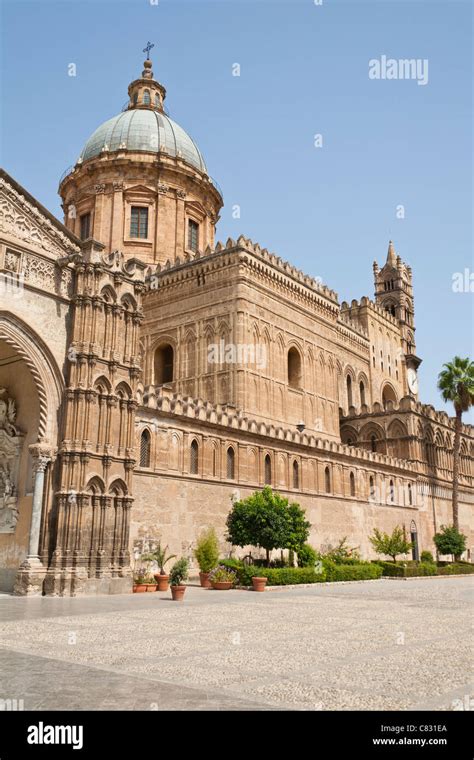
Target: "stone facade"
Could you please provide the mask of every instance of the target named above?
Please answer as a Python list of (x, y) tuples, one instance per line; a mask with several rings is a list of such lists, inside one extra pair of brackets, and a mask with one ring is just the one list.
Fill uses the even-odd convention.
[[(131, 591), (131, 555), (135, 546), (160, 537), (175, 554), (190, 556), (200, 529), (215, 525), (225, 553), (225, 520), (232, 501), (268, 484), (304, 506), (312, 526), (311, 541), (316, 547), (335, 543), (344, 536), (367, 557), (373, 556), (368, 536), (375, 526), (388, 531), (401, 524), (416, 541), (416, 551), (433, 548), (432, 533), (451, 518), (453, 418), (419, 402), (412, 272), (390, 244), (384, 265), (374, 264), (374, 298), (340, 304), (336, 292), (244, 237), (215, 244), (213, 236), (223, 200), (191, 138), (164, 114), (165, 88), (154, 79), (147, 60), (142, 76), (130, 84), (127, 110), (95, 132), (75, 166), (60, 182), (66, 225), (61, 224), (4, 171), (0, 176), (0, 587), (21, 594), (117, 593)], [(473, 489), (474, 438), (472, 426), (461, 429), (460, 526), (468, 536), (469, 557), (474, 546)], [(156, 121), (159, 146), (142, 141)], [(124, 122), (128, 132), (116, 132)]]

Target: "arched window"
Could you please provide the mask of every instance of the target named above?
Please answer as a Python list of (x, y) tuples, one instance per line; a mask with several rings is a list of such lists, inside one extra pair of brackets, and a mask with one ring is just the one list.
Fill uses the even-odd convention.
[(351, 472), (350, 475), (350, 494), (351, 496), (355, 496), (356, 491), (355, 486), (355, 477), (353, 472)]
[(216, 448), (217, 447), (213, 446), (212, 453), (212, 473), (214, 477), (217, 475), (217, 453)]
[(272, 481), (272, 474), (271, 459), (268, 453), (265, 457), (264, 464), (264, 476), (265, 484), (267, 485), (271, 485)]
[(360, 401), (361, 405), (365, 405), (366, 404), (365, 391), (365, 386), (363, 382), (364, 381), (360, 381), (359, 389), (360, 391)]
[(353, 406), (352, 391), (352, 379), (350, 375), (347, 375), (346, 381), (347, 389), (347, 396), (348, 408), (352, 406)]
[(326, 493), (331, 493), (331, 480), (329, 467), (325, 467), (325, 489)]
[(376, 453), (377, 447), (376, 437), (373, 433), (370, 440), (371, 442), (371, 451)]
[(197, 441), (194, 439), (191, 444), (190, 451), (190, 474), (198, 474), (199, 464), (199, 447)]
[(133, 105), (136, 106), (138, 101), (138, 94), (139, 93), (135, 92), (133, 98)]
[(151, 443), (151, 436), (149, 430), (145, 429), (141, 434), (140, 443), (140, 466), (146, 468), (150, 467)]
[(389, 485), (389, 500), (392, 505), (395, 501), (395, 493), (394, 482), (391, 478)]
[(413, 503), (413, 497), (411, 484), (408, 484), (408, 495), (409, 505), (412, 505)]
[(299, 351), (295, 347), (291, 347), (288, 352), (287, 362), (288, 378), (288, 383), (290, 387), (297, 388), (301, 388), (301, 357)]
[(373, 476), (370, 476), (369, 481), (369, 499), (371, 500), (375, 499), (375, 485)]
[(147, 88), (143, 93), (143, 104), (146, 105), (150, 105), (150, 92)]
[(155, 353), (155, 384), (160, 385), (171, 382), (173, 381), (174, 371), (174, 352), (172, 346), (168, 344), (164, 344), (157, 349)]
[(293, 466), (293, 488), (298, 489), (299, 487), (299, 466), (298, 462), (294, 459)]
[(397, 398), (393, 389), (390, 385), (386, 384), (383, 389), (382, 394), (382, 402), (385, 409), (389, 401), (393, 402), (394, 406), (397, 402)]
[(229, 447), (227, 450), (227, 479), (231, 479), (231, 480), (235, 479), (235, 453), (233, 448)]
[(160, 97), (158, 93), (155, 93), (155, 105), (156, 107), (160, 107), (161, 106), (161, 102)]

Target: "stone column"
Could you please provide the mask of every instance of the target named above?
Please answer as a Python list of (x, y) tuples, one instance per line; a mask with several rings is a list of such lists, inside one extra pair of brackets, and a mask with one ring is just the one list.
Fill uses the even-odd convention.
[(33, 459), (33, 470), (35, 475), (28, 549), (27, 557), (19, 567), (14, 587), (14, 595), (41, 595), (43, 590), (43, 582), (46, 575), (46, 569), (40, 560), (39, 553), (40, 530), (43, 511), (43, 500), (45, 471), (52, 457), (51, 448), (42, 444), (33, 444), (29, 449)]

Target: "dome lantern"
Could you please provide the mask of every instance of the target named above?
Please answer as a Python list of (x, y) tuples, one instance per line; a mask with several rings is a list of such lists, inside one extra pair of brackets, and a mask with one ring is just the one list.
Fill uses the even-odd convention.
[[(152, 62), (148, 56), (144, 63), (144, 67), (141, 78), (135, 80), (131, 82), (128, 88), (129, 101), (128, 110), (140, 108), (163, 112), (163, 103), (166, 96), (166, 88), (154, 78), (152, 68)], [(147, 47), (144, 52), (148, 52), (152, 43), (148, 43)]]

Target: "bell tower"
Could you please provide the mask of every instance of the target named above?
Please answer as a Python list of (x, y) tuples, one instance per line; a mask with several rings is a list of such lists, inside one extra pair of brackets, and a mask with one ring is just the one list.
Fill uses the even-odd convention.
[(401, 347), (405, 357), (408, 387), (411, 393), (416, 396), (418, 390), (417, 386), (416, 371), (422, 360), (416, 354), (414, 308), (414, 302), (412, 278), (412, 270), (395, 251), (393, 241), (389, 241), (386, 264), (380, 269), (376, 261), (373, 265), (375, 294), (375, 303), (399, 321), (401, 342)]

